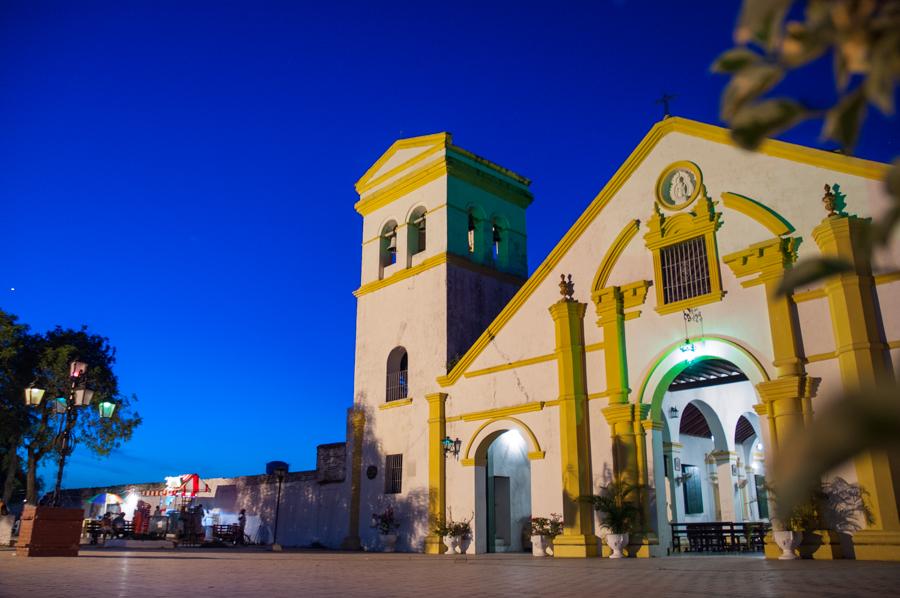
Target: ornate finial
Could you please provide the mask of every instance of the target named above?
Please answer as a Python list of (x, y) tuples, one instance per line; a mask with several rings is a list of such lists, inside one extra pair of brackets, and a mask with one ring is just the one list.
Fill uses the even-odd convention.
[(824, 188), (825, 193), (822, 200), (827, 211), (829, 217), (837, 215), (835, 210), (836, 204), (836, 195), (832, 190), (830, 185), (826, 184)]
[(571, 274), (568, 275), (568, 281), (565, 274), (561, 274), (561, 279), (559, 285), (560, 293), (563, 297), (563, 301), (574, 301), (573, 294), (574, 296), (574, 283)]

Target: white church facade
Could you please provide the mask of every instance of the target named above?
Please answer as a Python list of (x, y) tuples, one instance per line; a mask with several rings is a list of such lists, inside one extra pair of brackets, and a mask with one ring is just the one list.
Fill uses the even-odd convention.
[[(369, 526), (371, 514), (391, 505), (401, 521), (399, 549), (443, 553), (441, 539), (428, 534), (432, 520), (473, 518), (469, 553), (523, 550), (530, 517), (561, 513), (565, 530), (555, 541), (556, 557), (597, 556), (601, 530), (587, 497), (614, 478), (638, 485), (642, 519), (627, 551), (634, 556), (662, 556), (672, 552), (672, 522), (767, 521), (766, 461), (844, 387), (891, 378), (900, 353), (900, 275), (895, 271), (875, 271), (860, 257), (861, 235), (888, 205), (882, 164), (771, 140), (753, 154), (733, 147), (726, 129), (670, 117), (653, 128), (552, 251), (528, 276), (525, 215), (532, 198), (528, 179), (462, 149), (445, 133), (396, 141), (357, 184), (357, 211), (363, 218), (361, 277), (357, 297), (355, 392), (348, 443), (348, 533), (343, 546), (378, 548), (378, 533)], [(867, 489), (876, 522), (852, 536), (855, 558), (900, 558), (897, 464), (890, 455), (865, 454), (834, 473)], [(780, 299), (772, 293), (783, 271), (798, 259), (819, 254), (838, 256), (857, 264), (854, 271)], [(829, 214), (821, 204), (826, 184), (842, 209)], [(832, 541), (816, 555), (847, 556)]]

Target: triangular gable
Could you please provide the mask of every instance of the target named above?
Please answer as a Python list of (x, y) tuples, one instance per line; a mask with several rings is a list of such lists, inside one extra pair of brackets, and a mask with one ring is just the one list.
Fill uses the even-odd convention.
[(366, 172), (357, 182), (355, 186), (357, 193), (361, 195), (451, 144), (452, 140), (451, 134), (446, 132), (398, 140), (393, 143), (389, 148)]
[[(490, 342), (525, 303), (635, 171), (663, 137), (673, 132), (688, 135), (735, 147), (728, 129), (678, 117), (669, 117), (655, 124), (564, 236), (477, 340), (473, 344), (447, 375), (438, 377), (437, 381), (443, 387), (453, 385), (468, 369)], [(765, 140), (758, 149), (759, 153), (868, 179), (884, 179), (889, 165), (775, 140)]]

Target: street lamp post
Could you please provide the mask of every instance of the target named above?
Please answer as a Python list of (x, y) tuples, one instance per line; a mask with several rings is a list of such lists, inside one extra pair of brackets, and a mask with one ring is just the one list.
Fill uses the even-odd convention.
[(281, 547), (277, 541), (277, 537), (279, 516), (282, 485), (287, 472), (286, 468), (282, 466), (278, 466), (274, 472), (278, 482), (277, 491), (275, 515), (273, 535), (273, 540), (272, 551), (281, 551)]
[[(94, 391), (85, 387), (85, 375), (88, 365), (83, 362), (75, 361), (70, 364), (69, 373), (69, 387), (65, 397), (59, 397), (54, 400), (53, 407), (60, 420), (59, 429), (55, 442), (58, 448), (59, 462), (53, 498), (53, 506), (59, 506), (61, 499), (61, 485), (66, 459), (73, 451), (75, 446), (75, 440), (71, 434), (77, 419), (77, 408), (89, 406), (93, 398)], [(46, 390), (32, 386), (25, 389), (25, 397), (26, 405), (36, 408), (40, 406)], [(98, 406), (101, 418), (111, 418), (115, 408), (115, 404), (109, 401), (104, 401)]]

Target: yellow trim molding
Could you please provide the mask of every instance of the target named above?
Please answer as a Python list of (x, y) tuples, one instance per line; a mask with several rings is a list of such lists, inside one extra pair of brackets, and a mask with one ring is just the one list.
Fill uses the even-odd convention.
[(512, 417), (497, 417), (484, 422), (478, 427), (468, 440), (461, 463), (464, 465), (474, 465), (475, 461), (474, 457), (471, 453), (472, 448), (475, 441), (483, 430), (492, 423), (503, 421), (508, 421), (513, 423), (521, 431), (525, 433), (529, 441), (532, 450), (527, 453), (530, 460), (539, 460), (544, 458), (546, 453), (541, 447), (536, 436), (527, 424), (516, 418)]
[(412, 404), (414, 398), (405, 398), (383, 403), (377, 407), (381, 410), (386, 410), (390, 409), (404, 406)]
[(528, 412), (541, 411), (547, 406), (557, 405), (559, 401), (536, 401), (508, 407), (503, 407), (486, 410), (471, 412), (460, 415), (448, 417), (446, 421), (477, 421), (487, 419), (494, 420)]
[(389, 204), (400, 197), (406, 195), (428, 183), (447, 175), (447, 162), (443, 160), (438, 160), (433, 163), (419, 170), (415, 170), (408, 174), (399, 178), (383, 188), (356, 202), (353, 208), (360, 214), (365, 216)]
[[(648, 155), (665, 136), (674, 133), (687, 135), (734, 147), (728, 129), (677, 117), (670, 117), (654, 125), (559, 242), (500, 313), (446, 376), (439, 377), (437, 381), (443, 387), (454, 384), (547, 277), (553, 272), (559, 262), (637, 169)], [(765, 140), (759, 148), (758, 153), (789, 160), (799, 163), (874, 180), (883, 180), (889, 165), (775, 140)]]
[[(357, 193), (361, 195), (427, 158), (437, 153), (451, 142), (452, 138), (449, 133), (439, 133), (431, 135), (400, 140), (394, 143), (357, 182), (355, 186)], [(423, 147), (427, 149), (375, 178), (371, 178), (382, 166), (400, 150), (413, 148), (415, 147)]]
[(725, 207), (739, 212), (760, 223), (776, 236), (781, 236), (793, 233), (795, 229), (788, 220), (767, 206), (748, 197), (733, 192), (724, 192), (721, 196)]
[[(792, 297), (795, 303), (803, 302), (817, 299), (826, 298), (826, 293), (824, 287), (820, 287), (811, 290), (794, 293)], [(893, 271), (873, 276), (875, 285), (889, 284), (893, 282), (900, 281), (900, 271)]]
[[(553, 354), (547, 354), (489, 367), (464, 373), (464, 377), (469, 378), (486, 375), (517, 368), (555, 360), (557, 356), (554, 352)], [(593, 343), (584, 347), (586, 353), (602, 350), (605, 343), (601, 342)], [(634, 314), (638, 316), (639, 312), (632, 312)]]
[(630, 222), (622, 229), (608, 249), (599, 267), (592, 283), (592, 291), (598, 291), (606, 286), (613, 269), (619, 258), (624, 250), (637, 233), (640, 225), (640, 220), (635, 219)]
[(353, 292), (354, 296), (358, 297), (375, 291), (400, 281), (447, 262), (448, 260), (448, 254), (442, 253), (425, 259), (417, 265), (412, 267), (400, 270), (396, 273), (387, 278), (362, 285), (360, 288)]

